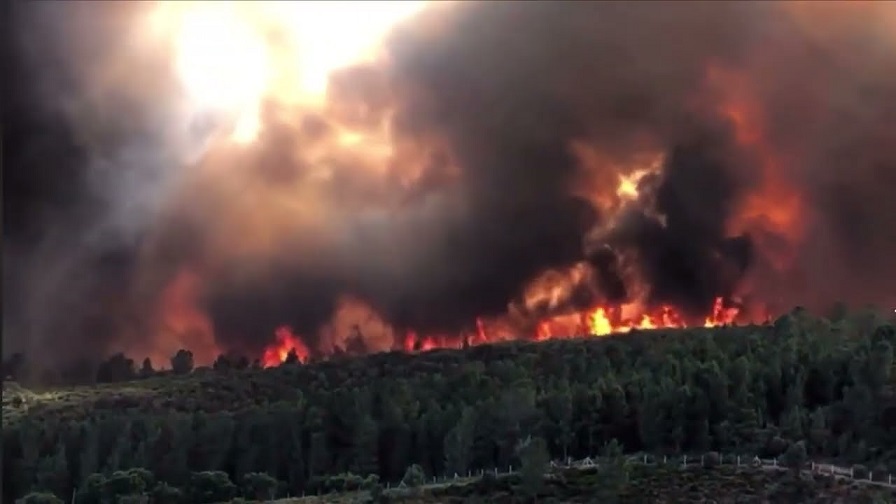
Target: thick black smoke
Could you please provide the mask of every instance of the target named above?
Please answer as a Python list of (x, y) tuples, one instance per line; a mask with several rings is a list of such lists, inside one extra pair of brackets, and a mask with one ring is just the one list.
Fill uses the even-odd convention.
[(669, 153), (659, 179), (641, 184), (642, 198), (653, 200), (646, 209), (633, 207), (622, 214), (617, 224), (603, 238), (602, 246), (591, 259), (600, 275), (601, 290), (607, 290), (618, 301), (624, 301), (629, 292), (617, 286), (625, 284), (624, 276), (617, 266), (618, 254), (633, 253), (637, 271), (641, 272), (649, 289), (647, 299), (650, 304), (676, 306), (689, 316), (703, 316), (711, 311), (716, 297), (731, 302), (753, 259), (753, 244), (748, 234), (730, 237), (726, 230), (726, 222), (733, 212), (739, 189), (727, 168), (726, 161), (717, 147), (724, 142), (698, 143), (675, 146)]
[[(311, 339), (345, 293), (364, 299), (393, 326), (450, 332), (469, 327), (478, 315), (501, 314), (539, 272), (587, 260), (596, 269), (591, 295), (579, 296), (578, 303), (597, 298), (621, 301), (633, 295), (632, 268), (652, 303), (672, 303), (693, 316), (707, 312), (715, 296), (733, 297), (751, 272), (758, 278), (757, 295), (765, 289), (794, 303), (887, 300), (895, 280), (893, 203), (896, 120), (896, 53), (890, 33), (892, 6), (816, 7), (780, 3), (484, 2), (437, 6), (398, 28), (389, 40), (385, 62), (344, 71), (330, 84), (333, 113), (364, 109), (359, 125), (391, 114), (395, 139), (422, 152), (422, 173), (411, 190), (395, 176), (368, 176), (353, 159), (332, 159), (329, 183), (315, 182), (314, 205), (330, 215), (326, 231), (256, 210), (251, 195), (309, 180), (312, 167), (292, 156), (331, 135), (325, 118), (266, 119), (266, 131), (248, 155), (224, 154), (227, 177), (248, 177), (255, 183), (191, 191), (142, 228), (150, 238), (117, 255), (114, 282), (96, 276), (109, 250), (87, 250), (77, 272), (100, 280), (86, 291), (56, 280), (53, 292), (3, 306), (17, 320), (34, 305), (114, 286), (131, 305), (153, 297), (182, 266), (202, 272), (203, 299), (222, 345), (251, 349), (264, 345), (277, 325), (288, 324)], [(3, 238), (18, 244), (19, 258), (45, 248), (42, 240), (25, 239), (51, 229), (67, 229), (73, 238), (100, 216), (81, 217), (74, 209), (109, 209), (88, 203), (98, 188), (84, 184), (90, 150), (71, 142), (73, 122), (52, 116), (32, 128), (57, 134), (20, 133), (14, 148), (31, 152), (38, 137), (49, 143), (38, 163), (4, 152), (7, 178), (3, 202), (21, 219)], [(802, 237), (790, 246), (798, 260), (786, 271), (771, 270), (753, 235), (730, 236), (728, 225), (748, 195), (762, 188), (761, 155), (738, 141), (735, 122), (723, 110), (723, 91), (709, 83), (709, 68), (730, 68), (745, 76), (774, 148), (786, 154), (778, 172), (801, 192), (807, 209)], [(613, 216), (589, 203), (586, 186), (602, 197), (614, 194), (620, 168), (645, 151), (664, 153), (663, 171), (642, 180), (642, 201)], [(268, 225), (284, 230), (264, 254), (242, 254), (247, 238)], [(20, 108), (9, 134), (40, 118), (40, 103)], [(13, 284), (27, 287), (39, 281), (30, 258)], [(586, 145), (602, 155), (603, 163), (589, 164), (576, 154), (572, 144)], [(89, 313), (76, 304), (47, 318), (78, 321)], [(48, 260), (83, 248), (72, 238), (52, 247)], [(57, 71), (40, 65), (28, 82), (55, 79)], [(34, 195), (9, 203), (5, 193), (30, 186)], [(38, 212), (40, 198), (68, 192), (70, 201), (53, 201)], [(123, 309), (103, 311), (108, 327), (116, 328)], [(74, 322), (64, 337), (81, 342), (87, 334)], [(64, 338), (49, 328), (41, 337)]]
[[(647, 147), (667, 152), (664, 172), (653, 191), (653, 208), (629, 210), (603, 238), (616, 253), (634, 252), (636, 265), (649, 289), (648, 301), (677, 305), (693, 316), (707, 313), (716, 297), (734, 296), (755, 256), (750, 236), (729, 237), (726, 226), (746, 192), (757, 189), (760, 169), (758, 157), (736, 145), (733, 123), (718, 110), (718, 101), (705, 86), (709, 64), (754, 70), (759, 81), (776, 80), (777, 90), (756, 89), (762, 99), (777, 100), (800, 93), (799, 86), (752, 65), (769, 37), (797, 55), (816, 44), (778, 6), (731, 3), (675, 5), (559, 2), (514, 4), (497, 2), (470, 5), (413, 22), (392, 36), (389, 80), (400, 93), (395, 123), (399, 134), (409, 138), (441, 138), (460, 170), (460, 211), (425, 221), (424, 225), (393, 224), (389, 231), (365, 237), (350, 254), (352, 266), (333, 276), (299, 272), (273, 289), (267, 281), (246, 290), (227, 290), (214, 312), (227, 328), (238, 305), (241, 332), (266, 331), (255, 314), (263, 313), (267, 326), (288, 320), (308, 334), (329, 315), (332, 304), (326, 300), (347, 290), (360, 294), (396, 325), (435, 330), (467, 328), (475, 316), (501, 313), (525, 283), (541, 271), (583, 259), (583, 237), (587, 230), (606, 221), (572, 191), (583, 169), (568, 148), (573, 140), (582, 140), (621, 160)], [(629, 295), (621, 277), (604, 270), (600, 288), (605, 298), (620, 299)], [(769, 111), (771, 124), (796, 123), (801, 112), (781, 107)], [(392, 253), (403, 259), (398, 269), (388, 267), (381, 255), (389, 246)], [(863, 177), (852, 184), (858, 192), (870, 182)], [(831, 60), (816, 65), (828, 69)], [(361, 78), (342, 85), (359, 85)]]
[[(274, 325), (287, 322), (308, 335), (330, 315), (335, 297), (347, 291), (360, 295), (398, 327), (454, 332), (469, 327), (478, 315), (499, 315), (537, 273), (585, 259), (584, 235), (605, 219), (573, 189), (583, 170), (569, 146), (580, 138), (622, 158), (648, 146), (671, 151), (668, 169), (657, 194), (657, 209), (669, 215), (665, 227), (643, 215), (627, 220), (626, 236), (613, 240), (642, 252), (641, 266), (652, 289), (650, 301), (675, 303), (698, 315), (707, 313), (715, 297), (732, 294), (750, 259), (748, 238), (726, 239), (724, 226), (748, 177), (735, 177), (726, 148), (730, 133), (717, 117), (699, 117), (706, 112), (689, 106), (701, 86), (707, 60), (735, 63), (750, 46), (751, 19), (763, 13), (745, 6), (672, 8), (555, 2), (518, 4), (496, 2), (463, 6), (447, 13), (437, 12), (396, 32), (391, 41), (389, 79), (399, 92), (395, 125), (399, 135), (413, 139), (442, 138), (461, 174), (455, 194), (435, 187), (436, 196), (460, 199), (455, 211), (418, 222), (392, 222), (384, 232), (359, 239), (347, 268), (323, 275), (318, 271), (275, 272), (270, 279), (225, 290), (213, 299), (213, 312), (223, 333), (270, 332)], [(401, 256), (399, 268), (389, 268), (381, 253)], [(615, 278), (609, 294), (621, 297), (620, 278)], [(710, 127), (715, 141), (700, 143)], [(359, 79), (337, 83), (346, 86), (359, 85)]]

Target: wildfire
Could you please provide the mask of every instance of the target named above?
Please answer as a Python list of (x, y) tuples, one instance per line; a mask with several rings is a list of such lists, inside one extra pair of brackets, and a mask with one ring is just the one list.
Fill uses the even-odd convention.
[(294, 334), (291, 328), (287, 326), (281, 326), (275, 330), (275, 337), (276, 341), (267, 347), (264, 351), (261, 361), (264, 367), (269, 367), (278, 365), (286, 361), (291, 351), (295, 352), (296, 356), (300, 362), (307, 362), (311, 353), (303, 341), (298, 336)]
[[(531, 338), (538, 341), (586, 336), (602, 336), (638, 330), (681, 328), (693, 327), (676, 309), (670, 306), (661, 306), (654, 310), (629, 317), (625, 315), (628, 307), (600, 305), (589, 310), (546, 318), (537, 324)], [(400, 341), (399, 349), (406, 352), (428, 351), (442, 348), (456, 349), (511, 339), (522, 338), (526, 335), (509, 333), (507, 328), (500, 325), (491, 325), (481, 318), (476, 318), (475, 329), (459, 335), (437, 334), (424, 335), (414, 330), (406, 331)], [(265, 349), (262, 362), (265, 367), (276, 366), (284, 362), (294, 349), (300, 362), (308, 362), (310, 353), (307, 347), (287, 326), (275, 330), (275, 341)], [(715, 327), (734, 324), (740, 312), (739, 308), (726, 306), (722, 298), (717, 298), (710, 313), (703, 320), (702, 327)]]
[[(597, 306), (587, 311), (571, 316), (567, 315), (543, 321), (538, 325), (536, 339), (542, 340), (579, 335), (601, 336), (638, 330), (678, 328), (685, 328), (690, 326), (682, 315), (672, 306), (662, 306), (650, 312), (643, 312), (636, 316), (626, 318), (624, 307)], [(734, 323), (739, 313), (739, 309), (726, 306), (721, 298), (717, 298), (714, 303), (712, 312), (704, 318), (703, 327), (715, 327)], [(570, 320), (578, 320), (578, 328), (570, 324)]]
[[(226, 117), (231, 140), (244, 145), (204, 161), (208, 167), (232, 167), (224, 178), (222, 169), (202, 180), (202, 196), (216, 202), (216, 187), (232, 218), (215, 218), (227, 224), (228, 232), (209, 233), (223, 241), (209, 248), (239, 257), (268, 258), (284, 248), (281, 236), (302, 236), (304, 250), (316, 249), (340, 238), (341, 215), (352, 211), (391, 208), (392, 203), (368, 204), (368, 190), (389, 193), (385, 180), (400, 179), (402, 189), (423, 184), (423, 167), (445, 164), (438, 176), (448, 179), (460, 177), (447, 139), (393, 137), (388, 106), (372, 107), (387, 98), (360, 100), (328, 79), (331, 73), (349, 64), (378, 59), (378, 47), (389, 28), (421, 11), (424, 2), (333, 3), (305, 2), (213, 4), (187, 2), (164, 4), (159, 18), (173, 31), (172, 48), (177, 73), (189, 101), (201, 110), (209, 109)], [(648, 306), (635, 302), (621, 305), (599, 304), (582, 311), (570, 311), (572, 292), (590, 273), (585, 266), (547, 274), (525, 293), (520, 314), (513, 310), (492, 320), (480, 318), (461, 334), (434, 334), (392, 326), (388, 319), (357, 298), (341, 298), (330, 320), (315, 333), (313, 354), (325, 356), (343, 352), (354, 354), (398, 349), (410, 352), (477, 345), (518, 338), (542, 340), (580, 336), (600, 336), (637, 330), (699, 326), (712, 327), (734, 323), (742, 313), (718, 298), (702, 321), (687, 317), (672, 305)], [(743, 201), (734, 222), (729, 223), (732, 235), (760, 228), (799, 241), (804, 212), (800, 196), (778, 173), (786, 161), (771, 142), (761, 107), (742, 75), (712, 66), (708, 76), (709, 83), (721, 89), (719, 112), (731, 122), (738, 144), (759, 157), (760, 179), (755, 192)], [(650, 205), (650, 182), (662, 173), (666, 153), (659, 145), (639, 154), (610, 154), (584, 141), (573, 141), (569, 147), (584, 172), (574, 190), (604, 214), (608, 228), (628, 209)], [(280, 365), (293, 352), (301, 363), (310, 360), (312, 349), (287, 325), (274, 330), (274, 341), (263, 350), (262, 363), (265, 367)], [(301, 140), (277, 148), (279, 158), (268, 159), (263, 144), (279, 139), (268, 109), (303, 124)], [(364, 188), (364, 204), (353, 208), (351, 196), (331, 204), (329, 196), (335, 181)], [(231, 228), (245, 230), (244, 240), (233, 244)], [(350, 165), (354, 173), (348, 178), (337, 168)], [(303, 167), (292, 174), (287, 170), (291, 164)], [(260, 166), (259, 175), (243, 166)], [(646, 211), (661, 222), (664, 216)], [(315, 134), (315, 123), (326, 125)], [(296, 125), (283, 118), (284, 127)], [(633, 288), (626, 295), (639, 297)]]

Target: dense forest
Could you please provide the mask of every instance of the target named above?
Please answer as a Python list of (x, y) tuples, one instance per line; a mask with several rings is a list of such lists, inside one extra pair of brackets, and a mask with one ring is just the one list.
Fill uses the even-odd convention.
[(357, 485), (398, 483), (412, 468), (426, 477), (518, 465), (528, 446), (542, 446), (546, 456), (581, 458), (599, 453), (612, 443), (624, 451), (674, 455), (716, 452), (778, 457), (797, 444), (809, 458), (896, 472), (896, 399), (892, 387), (896, 325), (870, 313), (821, 320), (797, 309), (769, 325), (704, 329), (642, 331), (611, 337), (495, 344), (459, 350), (437, 350), (411, 355), (396, 352), (302, 364), (293, 359), (277, 368), (264, 369), (222, 358), (211, 368), (194, 369), (188, 351), (172, 358), (173, 370), (162, 375), (118, 355), (104, 365), (100, 378), (135, 377), (132, 381), (32, 391), (9, 381), (4, 382), (3, 502), (11, 502), (31, 492), (58, 497), (80, 503), (121, 502), (208, 503), (322, 492)]

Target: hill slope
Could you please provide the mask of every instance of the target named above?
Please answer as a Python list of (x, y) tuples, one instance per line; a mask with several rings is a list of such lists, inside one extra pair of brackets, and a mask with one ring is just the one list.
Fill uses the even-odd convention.
[(842, 479), (806, 472), (799, 476), (786, 469), (723, 466), (705, 467), (693, 465), (683, 469), (678, 462), (665, 465), (649, 465), (629, 464), (613, 467), (611, 471), (595, 468), (554, 471), (546, 475), (536, 488), (529, 490), (519, 476), (480, 479), (414, 488), (402, 488), (384, 491), (385, 498), (373, 499), (370, 491), (348, 492), (281, 500), (276, 504), (345, 504), (377, 500), (397, 504), (438, 504), (482, 503), (509, 504), (528, 501), (566, 503), (674, 503), (678, 502), (715, 503), (781, 503), (802, 502), (825, 503), (863, 503), (872, 504), (892, 502), (896, 496), (892, 488)]
[(832, 324), (799, 313), (782, 317), (772, 326), (641, 332), (618, 337), (506, 344), (418, 354), (378, 354), (359, 359), (256, 370), (207, 371), (120, 384), (19, 393), (20, 400), (4, 400), (4, 503), (37, 488), (68, 497), (75, 488), (86, 491), (89, 474), (140, 467), (157, 479), (179, 488), (188, 502), (214, 502), (200, 492), (202, 485), (220, 487), (220, 496), (257, 491), (258, 477), (245, 475), (265, 473), (280, 482), (274, 493), (294, 495), (332, 487), (337, 474), (377, 475), (381, 481), (398, 482), (411, 464), (418, 464), (428, 476), (518, 464), (521, 440), (542, 439), (551, 458), (582, 457), (598, 453), (612, 439), (629, 451), (676, 454), (715, 451), (771, 455), (783, 453), (793, 441), (802, 441), (808, 457), (835, 459), (845, 463), (886, 464), (896, 457), (896, 409), (891, 404), (889, 389), (896, 333), (892, 325), (864, 318)]

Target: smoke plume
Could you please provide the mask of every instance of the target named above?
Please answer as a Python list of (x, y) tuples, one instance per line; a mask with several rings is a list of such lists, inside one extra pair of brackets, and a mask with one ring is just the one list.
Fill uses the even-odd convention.
[[(370, 351), (400, 346), (404, 334), (459, 334), (487, 324), (525, 337), (546, 318), (600, 306), (637, 306), (642, 312), (670, 306), (688, 320), (703, 320), (720, 298), (748, 319), (752, 310), (785, 309), (794, 304), (822, 308), (838, 300), (856, 303), (896, 303), (896, 199), (896, 10), (887, 3), (812, 4), (715, 2), (680, 4), (555, 1), (434, 4), (394, 27), (377, 58), (334, 71), (322, 103), (312, 107), (269, 91), (260, 108), (258, 137), (244, 144), (205, 134), (206, 117), (192, 114), (173, 67), (171, 41), (139, 30), (152, 9), (142, 4), (87, 3), (49, 9), (41, 4), (15, 4), (10, 50), (16, 77), (4, 91), (4, 346), (54, 358), (122, 349), (161, 357), (187, 345), (205, 362), (224, 349), (258, 353), (286, 325), (317, 351), (326, 352), (359, 334)], [(272, 60), (278, 61), (276, 30), (270, 29)]]

